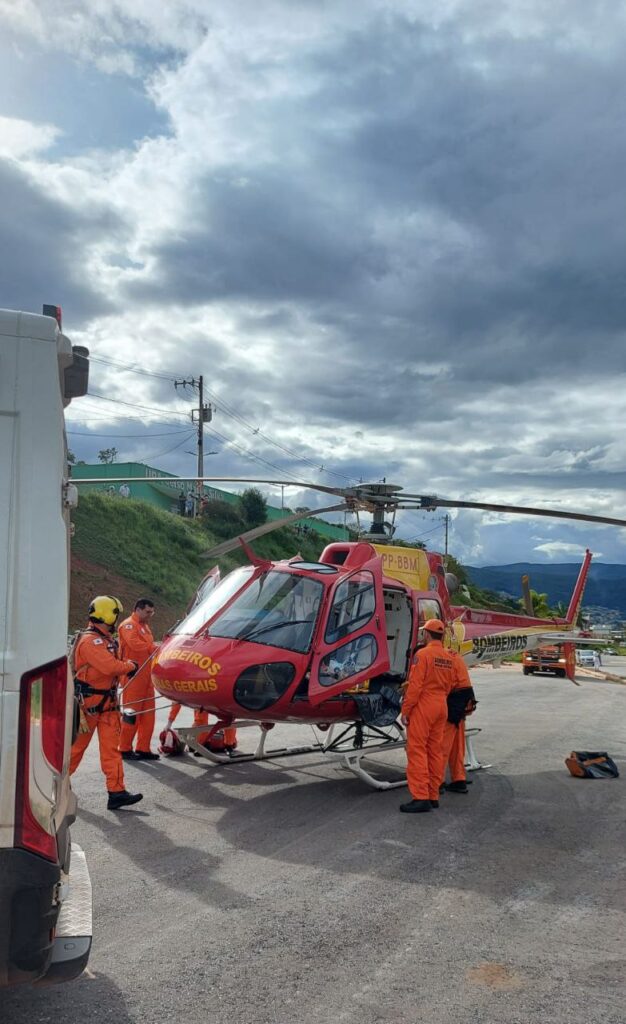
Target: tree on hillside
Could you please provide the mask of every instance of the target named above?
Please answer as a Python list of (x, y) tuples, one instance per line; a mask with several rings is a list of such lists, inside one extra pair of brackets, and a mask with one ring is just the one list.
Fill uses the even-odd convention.
[(232, 504), (220, 499), (213, 499), (203, 503), (201, 511), (203, 523), (210, 529), (221, 536), (234, 536), (243, 531), (246, 526), (238, 504)]
[[(534, 616), (541, 618), (550, 618), (554, 614), (548, 603), (548, 596), (545, 592), (541, 594), (531, 589), (530, 592)], [(525, 610), (524, 601), (520, 598), (519, 604), (523, 611)]]
[(72, 451), (68, 449), (67, 456), (67, 462), (71, 465), (75, 465), (77, 460), (76, 461), (76, 456)]
[(107, 464), (111, 464), (115, 462), (119, 450), (115, 447), (99, 450), (98, 456), (98, 460), (102, 463)]
[(246, 489), (240, 496), (239, 502), (241, 514), (246, 524), (250, 527), (261, 525), (267, 521), (267, 503), (261, 492), (256, 487)]

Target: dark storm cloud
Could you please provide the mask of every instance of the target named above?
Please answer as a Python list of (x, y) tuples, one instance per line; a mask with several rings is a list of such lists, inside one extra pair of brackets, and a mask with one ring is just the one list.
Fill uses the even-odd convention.
[(309, 52), (301, 67), (320, 81), (317, 89), (271, 99), (254, 110), (256, 121), (274, 125), (275, 162), (271, 168), (242, 163), (203, 179), (191, 197), (190, 225), (156, 251), (158, 281), (142, 286), (141, 295), (196, 303), (244, 299), (268, 304), (299, 303), (315, 323), (336, 322), (343, 350), (374, 364), (382, 345), (386, 358), (442, 356), (459, 382), (527, 380), (557, 369), (564, 380), (583, 370), (597, 377), (621, 365), (622, 334), (626, 328), (626, 254), (622, 230), (626, 201), (622, 184), (626, 157), (621, 98), (626, 84), (626, 64), (619, 50), (610, 55), (561, 46), (557, 34), (528, 42), (508, 36), (467, 45), (456, 28), (434, 29), (398, 16), (372, 21), (367, 30), (339, 38), (332, 50)]
[(84, 246), (108, 229), (113, 230), (119, 227), (115, 218), (98, 209), (88, 213), (77, 211), (48, 197), (11, 163), (0, 160), (0, 300), (1, 307), (40, 312), (43, 301), (63, 305), (65, 325), (77, 328), (85, 321), (107, 310), (108, 302), (97, 290), (97, 282), (89, 281), (84, 268)]
[(249, 180), (243, 185), (235, 175), (229, 180), (219, 177), (207, 177), (198, 187), (197, 222), (187, 230), (181, 229), (176, 240), (164, 244), (155, 252), (162, 270), (159, 280), (152, 280), (145, 290), (156, 297), (166, 280), (166, 295), (169, 300), (203, 302), (224, 298), (272, 301), (290, 300), (318, 303), (341, 301), (349, 290), (369, 276), (382, 275), (385, 266), (383, 249), (368, 238), (367, 232), (344, 217), (333, 202), (283, 175), (246, 169)]

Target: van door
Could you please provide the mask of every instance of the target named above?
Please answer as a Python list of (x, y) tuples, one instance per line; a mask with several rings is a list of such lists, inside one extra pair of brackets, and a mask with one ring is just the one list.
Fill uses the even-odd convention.
[(390, 663), (386, 635), (381, 560), (377, 557), (365, 563), (356, 571), (337, 580), (331, 587), (321, 628), (321, 639), (316, 646), (310, 670), (309, 697), (312, 704), (318, 704), (332, 696), (339, 694), (364, 680), (387, 671)]

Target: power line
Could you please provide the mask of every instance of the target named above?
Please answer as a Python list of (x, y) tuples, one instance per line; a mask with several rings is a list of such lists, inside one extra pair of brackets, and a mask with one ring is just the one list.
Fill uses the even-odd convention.
[(147, 455), (142, 456), (142, 461), (146, 462), (168, 454), (179, 448), (183, 445), (195, 435), (195, 431), (187, 432), (187, 436), (173, 446), (163, 451)]
[(258, 427), (254, 427), (232, 407), (211, 390), (206, 388), (207, 393), (211, 396), (222, 412), (239, 422), (255, 435), (282, 451), (295, 460), (309, 465), (327, 474), (350, 482), (351, 478), (345, 474), (326, 469), (324, 466), (284, 445), (267, 435)]
[(167, 432), (144, 434), (118, 434), (90, 432), (84, 432), (69, 430), (66, 431), (67, 434), (72, 436), (93, 437), (104, 437), (113, 439), (118, 438), (145, 438), (171, 436), (175, 434), (188, 433), (188, 428), (181, 428)]
[(137, 403), (126, 402), (120, 399), (113, 399), (95, 392), (89, 391), (88, 396), (99, 400), (121, 405), (142, 411), (151, 413), (157, 416), (170, 418), (172, 416), (179, 416), (187, 418), (187, 411), (179, 410), (175, 410), (169, 414), (162, 409), (158, 409), (141, 405)]
[(144, 376), (167, 381), (172, 381), (176, 375), (151, 371), (145, 368), (135, 366), (117, 361), (94, 355), (90, 355), (90, 360), (99, 363), (110, 366), (117, 369), (138, 374)]
[(288, 470), (278, 466), (245, 448), (230, 438), (214, 430), (208, 430), (208, 434), (238, 450), (241, 454), (255, 462), (265, 465), (276, 471), (285, 475), (295, 481), (298, 480), (296, 476)]
[[(311, 459), (282, 444), (250, 423), (232, 406), (209, 389), (205, 388), (206, 393), (219, 405), (221, 411), (238, 422), (254, 434), (293, 459), (308, 465), (335, 478), (351, 482), (351, 478), (345, 474), (328, 469)], [(172, 381), (181, 375), (154, 372), (117, 361), (97, 356), (90, 357), (98, 362), (141, 375), (162, 380)]]

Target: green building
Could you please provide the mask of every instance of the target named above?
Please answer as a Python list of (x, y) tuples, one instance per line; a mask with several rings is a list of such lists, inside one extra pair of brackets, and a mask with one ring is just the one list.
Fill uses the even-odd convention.
[[(106, 481), (121, 477), (142, 478), (128, 483), (131, 498), (144, 501), (163, 510), (178, 514), (179, 510), (178, 500), (182, 488), (186, 492), (191, 488), (195, 489), (195, 484), (182, 484), (180, 478), (141, 463), (97, 463), (72, 466), (72, 475), (78, 479), (87, 479), (94, 482), (80, 485), (81, 489), (102, 491), (119, 494), (121, 483), (111, 484)], [(349, 534), (345, 527), (332, 524), (315, 517), (311, 517), (302, 521), (322, 536), (331, 540), (349, 540)], [(235, 505), (238, 501), (238, 495), (206, 484), (203, 488), (204, 495), (211, 500), (220, 500)], [(291, 515), (289, 511), (267, 505), (268, 520), (277, 520)]]

